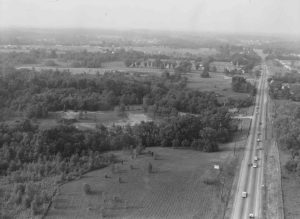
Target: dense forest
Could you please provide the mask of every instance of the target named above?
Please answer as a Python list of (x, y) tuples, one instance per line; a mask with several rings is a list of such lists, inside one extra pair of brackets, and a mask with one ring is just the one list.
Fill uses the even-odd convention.
[(142, 104), (146, 108), (153, 111), (158, 114), (165, 114), (171, 112), (179, 111), (191, 113), (199, 113), (204, 110), (216, 108), (220, 106), (217, 100), (215, 92), (203, 92), (190, 90), (185, 87), (187, 80), (179, 75), (175, 75), (158, 78), (153, 77), (145, 78), (137, 78), (122, 74), (108, 74), (95, 76), (79, 75), (72, 75), (68, 72), (62, 72), (50, 70), (44, 70), (40, 73), (33, 70), (19, 70), (11, 69), (10, 74), (2, 74), (0, 81), (0, 99), (2, 104), (0, 107), (4, 114), (4, 110), (11, 112), (15, 111), (22, 112), (29, 118), (36, 117), (36, 118), (47, 117), (48, 111), (75, 110), (93, 111), (102, 110), (112, 110), (116, 106), (124, 105), (125, 106), (138, 104)]

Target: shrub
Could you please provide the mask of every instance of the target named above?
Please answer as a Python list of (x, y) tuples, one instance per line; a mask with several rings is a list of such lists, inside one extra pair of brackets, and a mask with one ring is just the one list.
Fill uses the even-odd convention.
[(297, 167), (297, 162), (294, 160), (289, 160), (285, 165), (286, 169), (291, 172), (295, 172)]
[(23, 193), (19, 190), (15, 195), (15, 202), (17, 205), (21, 204), (22, 200), (22, 197)]
[(31, 206), (30, 204), (32, 214), (35, 215), (39, 214), (39, 209), (38, 204), (39, 204), (36, 195), (31, 203)]
[(32, 198), (28, 195), (26, 194), (23, 198), (22, 203), (25, 208), (29, 208), (31, 204)]
[(90, 194), (91, 192), (91, 188), (89, 184), (85, 183), (83, 185), (83, 190), (85, 194)]
[(179, 147), (180, 145), (180, 143), (178, 139), (174, 139), (173, 141), (172, 139), (172, 147)]
[(188, 140), (184, 139), (181, 143), (181, 146), (184, 147), (189, 147), (190, 146), (190, 142)]
[(149, 161), (148, 168), (148, 173), (152, 173), (153, 169), (153, 167), (151, 163)]
[(203, 181), (205, 184), (210, 185), (217, 185), (219, 183), (219, 179), (217, 178), (204, 178)]
[(139, 144), (136, 148), (136, 154), (139, 155), (142, 153), (145, 148), (143, 145)]

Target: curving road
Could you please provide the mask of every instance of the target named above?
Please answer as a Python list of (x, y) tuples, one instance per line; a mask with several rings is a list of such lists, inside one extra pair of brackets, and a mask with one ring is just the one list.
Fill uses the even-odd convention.
[[(249, 218), (249, 214), (253, 214), (255, 218), (262, 218), (262, 200), (263, 178), (264, 153), (263, 146), (265, 138), (265, 128), (267, 101), (267, 67), (263, 62), (262, 67), (262, 74), (259, 80), (257, 94), (256, 103), (254, 113), (246, 147), (245, 146), (244, 158), (242, 161), (240, 170), (238, 183), (235, 196), (234, 201), (231, 218), (234, 219), (242, 219)], [(252, 167), (249, 163), (253, 163), (255, 156), (258, 157), (257, 168)], [(247, 198), (242, 198), (242, 192), (247, 192)], [(256, 141), (260, 138), (261, 142)], [(262, 148), (262, 150), (258, 149)]]

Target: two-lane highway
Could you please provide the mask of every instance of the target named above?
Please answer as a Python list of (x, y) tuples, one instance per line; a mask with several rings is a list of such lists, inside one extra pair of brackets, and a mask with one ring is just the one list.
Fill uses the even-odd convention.
[[(265, 133), (266, 110), (267, 102), (267, 82), (266, 75), (267, 67), (263, 63), (262, 68), (262, 74), (259, 80), (257, 91), (257, 95), (254, 113), (252, 120), (251, 126), (246, 147), (245, 146), (244, 158), (241, 164), (238, 183), (235, 196), (234, 201), (231, 218), (234, 219), (241, 219), (254, 217), (255, 218), (262, 218), (262, 203), (263, 169), (264, 161), (263, 163), (264, 152), (263, 148)], [(242, 197), (243, 192), (247, 192), (247, 197)], [(256, 157), (259, 160), (255, 161)]]

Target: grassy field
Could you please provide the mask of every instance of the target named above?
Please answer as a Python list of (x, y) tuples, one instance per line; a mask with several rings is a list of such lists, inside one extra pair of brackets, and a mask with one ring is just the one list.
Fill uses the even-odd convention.
[(245, 93), (237, 93), (232, 91), (231, 86), (231, 77), (227, 77), (222, 73), (210, 73), (211, 78), (202, 78), (199, 73), (191, 73), (187, 75), (188, 77), (188, 87), (190, 88), (199, 90), (204, 91), (213, 91), (219, 94), (221, 101), (223, 97), (242, 98), (249, 96)]
[[(232, 159), (232, 151), (228, 150), (233, 144), (224, 145), (224, 151), (216, 153), (206, 153), (190, 150), (186, 150), (166, 148), (148, 148), (156, 154), (156, 160), (149, 154), (140, 155), (135, 159), (131, 159), (128, 152), (115, 152), (116, 156), (125, 161), (124, 164), (115, 164), (115, 170), (113, 174), (112, 167), (106, 168), (88, 173), (78, 180), (70, 182), (62, 186), (59, 193), (56, 197), (46, 218), (103, 218), (101, 217), (127, 218), (222, 218), (223, 212), (226, 202), (226, 197), (220, 198), (222, 185), (208, 185), (203, 182), (209, 176), (217, 176), (219, 170), (212, 169), (214, 164), (220, 164), (221, 166)], [(231, 188), (233, 176), (225, 175), (225, 188)], [(91, 186), (92, 194), (84, 194), (83, 189), (83, 183), (87, 183)], [(153, 173), (148, 173), (147, 168), (150, 161), (153, 166)], [(121, 176), (121, 183), (118, 181)], [(227, 190), (224, 189), (225, 196)]]

